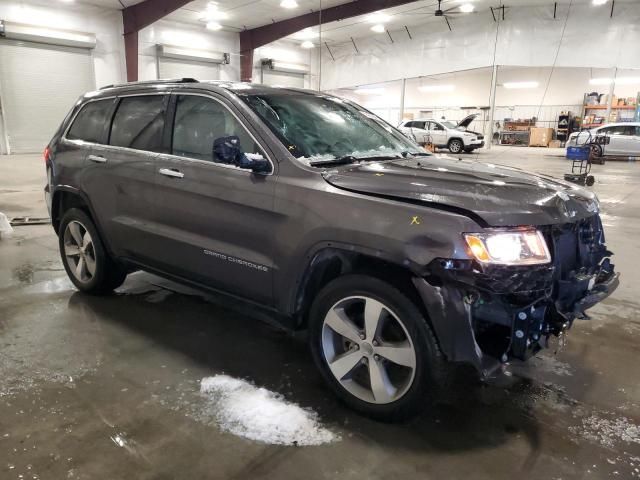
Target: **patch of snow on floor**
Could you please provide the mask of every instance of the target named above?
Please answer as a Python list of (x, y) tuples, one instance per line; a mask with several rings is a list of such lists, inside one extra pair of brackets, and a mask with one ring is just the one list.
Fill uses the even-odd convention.
[(582, 419), (582, 427), (571, 427), (570, 430), (579, 435), (590, 440), (599, 442), (601, 445), (612, 448), (617, 442), (635, 443), (640, 444), (640, 427), (631, 422), (627, 417), (621, 417), (610, 420), (594, 415), (589, 416), (589, 417)]
[(202, 378), (200, 392), (211, 401), (215, 411), (216, 420), (222, 430), (253, 440), (270, 444), (307, 446), (328, 443), (339, 439), (335, 434), (320, 425), (316, 414), (293, 403), (288, 402), (280, 395), (263, 388), (257, 387), (246, 381), (225, 375)]

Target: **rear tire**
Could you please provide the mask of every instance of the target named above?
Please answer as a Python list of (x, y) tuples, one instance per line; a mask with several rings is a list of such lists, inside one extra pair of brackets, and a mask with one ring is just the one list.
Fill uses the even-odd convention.
[(72, 208), (65, 213), (61, 221), (59, 231), (59, 247), (63, 265), (72, 283), (82, 292), (93, 294), (102, 294), (110, 292), (121, 285), (125, 280), (127, 273), (125, 269), (114, 261), (108, 254), (92, 220), (83, 210)]
[(460, 153), (463, 149), (464, 145), (462, 141), (458, 139), (451, 139), (448, 144), (448, 148), (451, 153), (456, 154)]
[(309, 341), (314, 360), (328, 386), (350, 407), (366, 416), (385, 421), (395, 421), (409, 418), (417, 414), (435, 398), (444, 373), (445, 362), (430, 326), (415, 304), (392, 285), (373, 277), (362, 275), (347, 275), (332, 281), (321, 290), (312, 304), (309, 319)]

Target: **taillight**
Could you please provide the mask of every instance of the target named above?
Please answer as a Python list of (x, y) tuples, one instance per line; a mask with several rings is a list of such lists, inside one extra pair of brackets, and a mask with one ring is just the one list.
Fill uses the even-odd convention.
[(51, 155), (51, 151), (49, 147), (47, 146), (44, 151), (43, 153), (43, 157), (46, 164), (48, 164), (50, 160)]

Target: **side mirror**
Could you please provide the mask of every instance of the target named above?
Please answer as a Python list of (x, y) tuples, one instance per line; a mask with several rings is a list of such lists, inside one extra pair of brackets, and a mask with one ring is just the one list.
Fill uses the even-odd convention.
[(226, 136), (215, 140), (213, 146), (213, 158), (215, 162), (224, 163), (234, 165), (240, 168), (252, 170), (253, 172), (262, 174), (271, 172), (271, 165), (261, 154), (251, 153), (243, 153), (238, 136)]
[(245, 168), (249, 168), (255, 173), (264, 174), (271, 173), (271, 165), (269, 161), (264, 158), (261, 154), (254, 154), (248, 153), (244, 154), (245, 158), (249, 161), (248, 167), (242, 167)]

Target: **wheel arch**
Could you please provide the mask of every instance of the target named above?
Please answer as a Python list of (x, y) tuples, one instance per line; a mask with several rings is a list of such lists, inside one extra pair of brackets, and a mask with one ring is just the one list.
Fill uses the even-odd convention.
[(72, 208), (77, 208), (83, 210), (91, 218), (106, 249), (112, 256), (112, 251), (108, 240), (104, 234), (97, 216), (95, 215), (94, 210), (89, 199), (82, 191), (70, 186), (58, 186), (53, 193), (51, 203), (51, 222), (55, 232), (59, 235), (59, 227), (65, 212)]
[(310, 255), (300, 274), (293, 289), (294, 294), (290, 300), (289, 309), (293, 316), (296, 328), (301, 329), (306, 328), (311, 305), (318, 292), (330, 282), (342, 276), (350, 274), (361, 274), (373, 277), (395, 285), (414, 302), (423, 315), (428, 319), (427, 311), (413, 282), (415, 275), (409, 268), (382, 256), (357, 247), (342, 245), (334, 245), (329, 244), (317, 249)]
[(462, 137), (454, 136), (456, 137), (452, 137), (447, 140), (447, 146), (449, 146), (453, 140), (458, 140), (462, 143), (462, 147), (463, 149), (465, 148), (465, 144), (463, 139)]
[(72, 187), (66, 186), (60, 186), (55, 189), (51, 198), (51, 223), (56, 233), (59, 233), (60, 224), (65, 212), (71, 208), (78, 208), (84, 210), (92, 216), (88, 202), (80, 192), (80, 191)]

